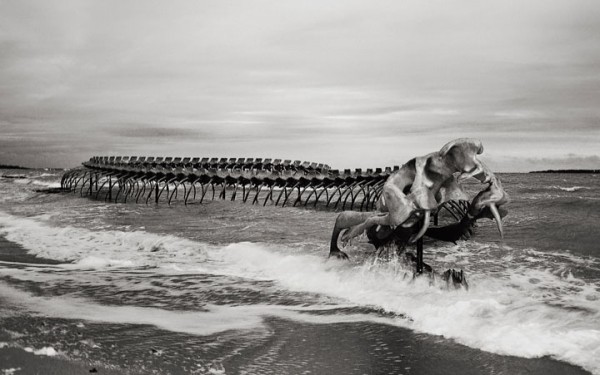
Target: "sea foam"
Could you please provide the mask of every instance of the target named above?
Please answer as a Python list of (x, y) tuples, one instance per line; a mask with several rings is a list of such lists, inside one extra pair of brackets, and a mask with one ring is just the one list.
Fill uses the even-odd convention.
[(552, 188), (557, 189), (568, 192), (573, 192), (585, 189), (589, 189), (583, 186), (576, 186), (568, 187), (558, 186), (554, 185), (556, 186), (552, 186)]

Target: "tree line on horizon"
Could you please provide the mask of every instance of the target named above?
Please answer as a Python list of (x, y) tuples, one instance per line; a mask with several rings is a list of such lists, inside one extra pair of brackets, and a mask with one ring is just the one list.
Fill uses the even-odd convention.
[(556, 169), (558, 170), (548, 169), (550, 170), (531, 171), (528, 173), (600, 173), (600, 169)]

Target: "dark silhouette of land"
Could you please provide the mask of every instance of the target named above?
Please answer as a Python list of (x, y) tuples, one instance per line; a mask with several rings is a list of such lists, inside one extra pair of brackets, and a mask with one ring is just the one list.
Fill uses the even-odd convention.
[(30, 169), (25, 167), (13, 165), (6, 165), (0, 164), (0, 169)]
[(533, 171), (528, 172), (530, 173), (600, 173), (600, 169), (559, 169), (557, 170), (549, 170)]

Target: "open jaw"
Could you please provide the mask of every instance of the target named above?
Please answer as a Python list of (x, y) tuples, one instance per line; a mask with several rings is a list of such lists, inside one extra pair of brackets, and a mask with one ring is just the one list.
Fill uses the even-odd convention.
[[(509, 197), (503, 189), (499, 179), (477, 156), (483, 152), (483, 146), (479, 140), (462, 138), (447, 143), (440, 151), (412, 159), (387, 178), (378, 203), (379, 213), (342, 212), (337, 218), (332, 235), (330, 254), (338, 257), (347, 258), (338, 245), (337, 239), (344, 230), (349, 229), (342, 235), (342, 243), (346, 243), (353, 238), (366, 232), (372, 240), (377, 232), (389, 234), (389, 242), (411, 244), (426, 236), (436, 239), (454, 241), (458, 238), (470, 237), (476, 219), (489, 218), (495, 220), (501, 237), (505, 236), (502, 219), (506, 215), (506, 211), (502, 206), (509, 202)], [(469, 203), (469, 197), (462, 188), (461, 182), (472, 177), (486, 185)], [(457, 222), (444, 227), (437, 227), (437, 215), (444, 209), (448, 210)], [(387, 242), (375, 238), (375, 245)], [(429, 225), (434, 216), (434, 228)], [(386, 228), (381, 232), (378, 228)]]

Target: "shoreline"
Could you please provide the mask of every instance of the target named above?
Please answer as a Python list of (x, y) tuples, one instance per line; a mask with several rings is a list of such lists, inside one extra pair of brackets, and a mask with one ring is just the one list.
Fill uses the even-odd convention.
[[(407, 329), (371, 323), (307, 324), (276, 318), (268, 318), (264, 320), (270, 332), (268, 336), (248, 340), (247, 333), (230, 331), (208, 336), (196, 336), (165, 331), (151, 326), (128, 324), (112, 324), (85, 322), (21, 315), (8, 319), (2, 319), (1, 339), (7, 339), (6, 330), (21, 338), (12, 338), (12, 343), (0, 349), (0, 371), (12, 368), (21, 368), (19, 373), (78, 374), (96, 371), (103, 374), (143, 374), (147, 373), (176, 374), (180, 373), (215, 374), (261, 373), (266, 369), (273, 369), (268, 373), (289, 374), (449, 374), (522, 373), (546, 375), (590, 374), (581, 368), (546, 357), (530, 359), (510, 356), (503, 356), (467, 347), (439, 337), (415, 333)], [(25, 346), (36, 350), (51, 347), (60, 353), (56, 356), (35, 355), (24, 350)]]
[[(526, 358), (500, 355), (465, 346), (442, 337), (418, 333), (406, 328), (370, 322), (314, 324), (264, 316), (265, 331), (252, 339), (253, 332), (243, 331), (226, 331), (206, 336), (199, 336), (168, 331), (149, 325), (107, 323), (63, 318), (53, 318), (14, 309), (4, 303), (5, 314), (0, 313), (0, 370), (19, 369), (15, 374), (78, 374), (96, 371), (103, 374), (182, 373), (203, 373), (234, 374), (244, 371), (251, 373), (271, 368), (277, 373), (293, 374), (312, 373), (349, 374), (378, 373), (407, 374), (439, 374), (524, 373), (545, 375), (574, 374), (590, 374), (580, 367), (550, 358)], [(27, 264), (55, 264), (60, 262), (30, 256), (22, 247), (0, 236), (0, 261)], [(50, 347), (59, 352), (58, 356), (35, 355), (23, 349), (28, 347), (37, 350)], [(26, 289), (26, 284), (11, 279), (8, 283)]]
[(66, 263), (51, 259), (43, 258), (33, 255), (29, 254), (21, 245), (17, 244), (6, 239), (4, 236), (0, 235), (0, 262), (16, 263), (31, 264), (47, 264), (52, 265)]

